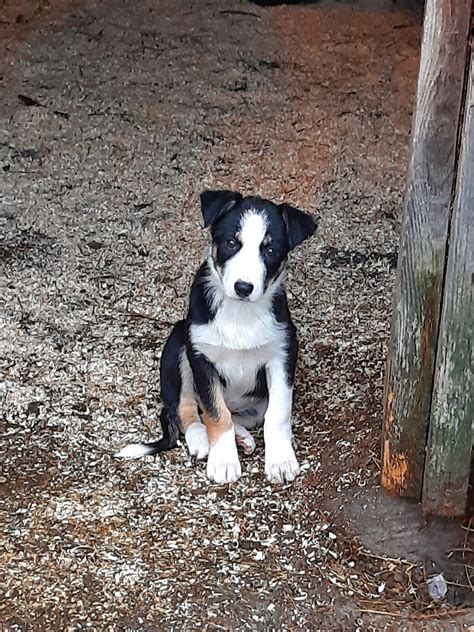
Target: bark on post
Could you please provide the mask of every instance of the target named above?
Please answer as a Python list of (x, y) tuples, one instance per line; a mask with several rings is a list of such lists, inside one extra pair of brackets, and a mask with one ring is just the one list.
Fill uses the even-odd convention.
[(474, 372), (473, 349), (474, 327), (474, 77), (473, 58), (471, 54), (469, 83), (467, 88), (455, 200), (453, 209), (443, 304), (438, 346), (423, 492), (423, 509), (425, 513), (432, 513), (449, 517), (462, 516), (465, 510), (470, 469), (474, 418)]
[(472, 6), (472, 0), (427, 0), (426, 4), (419, 74), (405, 205), (405, 215), (400, 246), (397, 278), (394, 296), (394, 312), (385, 387), (385, 405), (382, 450), (382, 485), (390, 492), (419, 499), (421, 495), (426, 439), (432, 389), (452, 191), (455, 178), (456, 144), (465, 76), (465, 67)]

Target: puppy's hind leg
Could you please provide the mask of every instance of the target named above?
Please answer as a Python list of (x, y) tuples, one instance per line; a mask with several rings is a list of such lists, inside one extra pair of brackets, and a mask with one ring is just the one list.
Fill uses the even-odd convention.
[(234, 422), (234, 426), (237, 446), (243, 449), (244, 454), (249, 455), (253, 453), (255, 449), (256, 445), (255, 441), (251, 434), (245, 427)]
[(243, 449), (245, 454), (249, 455), (254, 452), (256, 445), (255, 441), (249, 430), (257, 428), (263, 424), (264, 414), (268, 403), (266, 397), (260, 401), (255, 403), (248, 409), (232, 414), (236, 437), (237, 446)]

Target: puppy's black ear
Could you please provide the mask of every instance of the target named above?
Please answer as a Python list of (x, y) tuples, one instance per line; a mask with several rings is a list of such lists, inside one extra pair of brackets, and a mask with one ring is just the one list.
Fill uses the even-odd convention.
[(282, 214), (286, 224), (289, 244), (290, 249), (293, 249), (315, 233), (317, 226), (317, 221), (318, 219), (311, 215), (286, 204), (281, 204), (279, 208)]
[(204, 221), (204, 228), (205, 228), (211, 225), (219, 218), (242, 200), (242, 195), (239, 193), (226, 190), (208, 191), (210, 190), (202, 192), (200, 196), (201, 204), (201, 209)]

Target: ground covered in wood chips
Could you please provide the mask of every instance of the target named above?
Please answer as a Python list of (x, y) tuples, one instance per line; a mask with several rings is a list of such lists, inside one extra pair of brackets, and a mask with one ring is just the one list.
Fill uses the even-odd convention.
[[(377, 490), (383, 372), (408, 146), (412, 103), (418, 60), (421, 14), (385, 2), (352, 5), (327, 1), (318, 5), (266, 8), (238, 1), (119, 0), (71, 2), (3, 3), (0, 57), (2, 100), (0, 131), (1, 394), (3, 416), (2, 475), (1, 627), (10, 630), (201, 630), (460, 629), (468, 624), (472, 562), (467, 563), (469, 524), (462, 532), (435, 525), (420, 549), (418, 512), (382, 498)], [(202, 230), (197, 196), (204, 187), (229, 187), (287, 202), (321, 215), (319, 234), (291, 257), (288, 293), (301, 344), (295, 411), (296, 445), (303, 473), (291, 486), (271, 486), (263, 477), (263, 437), (257, 433), (257, 453), (243, 460), (243, 476), (237, 484), (221, 488), (207, 482), (204, 464), (191, 462), (184, 446), (160, 457), (128, 462), (114, 460), (111, 454), (128, 442), (158, 437), (158, 359), (170, 325), (184, 314), (191, 277), (203, 255), (207, 236)], [(425, 579), (445, 564), (447, 552), (459, 571), (440, 605), (429, 599)]]

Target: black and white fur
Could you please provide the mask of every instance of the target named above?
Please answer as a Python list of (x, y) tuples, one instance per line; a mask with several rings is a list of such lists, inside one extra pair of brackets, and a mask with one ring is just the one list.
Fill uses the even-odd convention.
[(197, 272), (191, 290), (187, 317), (175, 325), (165, 345), (161, 359), (162, 439), (154, 443), (129, 445), (118, 453), (121, 458), (153, 454), (176, 447), (180, 433), (184, 435), (190, 453), (198, 458), (207, 458), (207, 476), (216, 483), (229, 483), (237, 480), (241, 473), (237, 444), (250, 454), (256, 446), (248, 430), (264, 424), (266, 477), (273, 483), (292, 481), (300, 471), (292, 443), (291, 415), (294, 374), (298, 348), (295, 328), (291, 320), (283, 283), (285, 264), (289, 252), (314, 233), (317, 224), (313, 217), (286, 204), (277, 205), (258, 197), (244, 197), (236, 192), (221, 190), (201, 193), (201, 205), (205, 228), (210, 226), (212, 239), (208, 256)]

